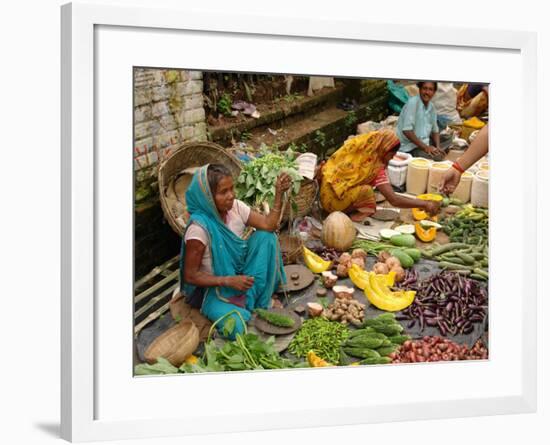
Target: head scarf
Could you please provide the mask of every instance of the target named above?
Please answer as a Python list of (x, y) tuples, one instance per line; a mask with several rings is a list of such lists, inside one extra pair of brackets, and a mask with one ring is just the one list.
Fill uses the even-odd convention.
[[(212, 270), (214, 275), (219, 276), (241, 275), (246, 255), (247, 243), (228, 228), (224, 223), (216, 207), (213, 195), (208, 182), (208, 164), (196, 170), (186, 194), (187, 211), (191, 214), (187, 226), (188, 227), (193, 223), (200, 225), (209, 236), (212, 261)], [(183, 282), (183, 276), (185, 253), (185, 235), (183, 235), (180, 262), (180, 286), (186, 295), (191, 295), (196, 287)], [(230, 297), (241, 293), (231, 288), (221, 287), (220, 294), (224, 297)]]
[(343, 146), (334, 153), (329, 159), (323, 169), (323, 180), (330, 184), (336, 196), (341, 200), (346, 191), (359, 184), (372, 182), (383, 166), (383, 159), (386, 153), (396, 147), (399, 143), (399, 139), (393, 131), (389, 129), (383, 129), (356, 136), (346, 141)]

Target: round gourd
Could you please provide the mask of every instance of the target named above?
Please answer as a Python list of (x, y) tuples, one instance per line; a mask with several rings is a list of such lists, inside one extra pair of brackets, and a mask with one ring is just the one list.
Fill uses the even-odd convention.
[(356, 229), (351, 220), (347, 215), (342, 212), (337, 211), (332, 213), (324, 220), (321, 239), (326, 247), (333, 248), (340, 251), (348, 250), (354, 242), (356, 235)]

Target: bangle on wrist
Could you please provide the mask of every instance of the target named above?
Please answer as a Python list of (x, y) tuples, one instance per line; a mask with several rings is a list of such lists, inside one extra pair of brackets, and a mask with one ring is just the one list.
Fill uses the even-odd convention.
[(466, 171), (455, 161), (454, 163), (453, 161), (452, 167), (456, 170), (462, 174)]

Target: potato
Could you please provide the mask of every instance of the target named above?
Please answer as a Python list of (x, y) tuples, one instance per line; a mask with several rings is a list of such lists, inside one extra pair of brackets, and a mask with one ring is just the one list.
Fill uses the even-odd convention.
[(337, 267), (336, 271), (336, 275), (341, 278), (347, 277), (348, 275), (348, 269), (350, 268), (343, 264), (339, 264)]
[(387, 259), (391, 257), (391, 255), (390, 253), (386, 251), (381, 251), (383, 252), (380, 252), (377, 258), (379, 262), (384, 263), (385, 263)]
[(353, 250), (351, 255), (352, 259), (355, 258), (361, 258), (365, 259), (367, 256), (367, 254), (365, 250), (358, 248)]
[(388, 265), (383, 263), (378, 262), (378, 263), (375, 264), (373, 268), (373, 272), (376, 274), (384, 274), (384, 275), (388, 273), (389, 269)]
[(391, 256), (385, 261), (385, 263), (390, 270), (394, 268), (395, 267), (401, 267), (401, 264), (398, 258)]
[(349, 253), (345, 252), (343, 253), (342, 253), (338, 260), (339, 263), (342, 264), (350, 263), (352, 258), (352, 257)]
[(365, 259), (362, 257), (351, 258), (351, 263), (354, 264), (358, 265), (361, 269), (365, 269)]
[(398, 282), (402, 282), (405, 277), (405, 270), (400, 266), (395, 267), (390, 269), (395, 272), (395, 281)]

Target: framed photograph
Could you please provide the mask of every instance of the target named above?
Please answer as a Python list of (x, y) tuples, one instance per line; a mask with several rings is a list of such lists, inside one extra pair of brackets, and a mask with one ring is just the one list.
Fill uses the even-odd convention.
[[(533, 412), (536, 408), (536, 218), (532, 217), (537, 180), (531, 165), (537, 154), (535, 124), (527, 110), (536, 109), (536, 33), (378, 24), (275, 17), (208, 14), (192, 11), (73, 3), (62, 6), (62, 438), (77, 442)], [(510, 248), (509, 218), (514, 218), (514, 250)], [(457, 172), (455, 187), (447, 189), (449, 172)], [(480, 154), (470, 163), (469, 149)]]

